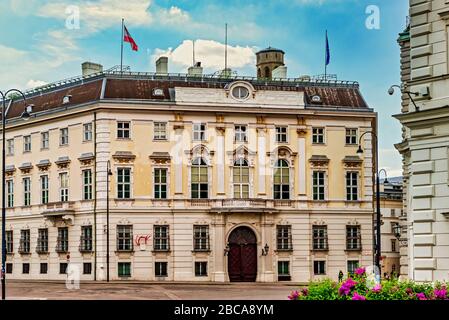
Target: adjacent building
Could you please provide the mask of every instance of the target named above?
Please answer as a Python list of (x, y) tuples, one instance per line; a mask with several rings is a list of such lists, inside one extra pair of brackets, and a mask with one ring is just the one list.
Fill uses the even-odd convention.
[[(401, 48), (401, 69), (403, 92), (402, 114), (394, 116), (403, 124), (403, 141), (395, 146), (403, 156), (404, 174), (404, 217), (401, 223), (401, 273), (417, 281), (426, 281), (447, 280), (449, 276), (449, 179), (448, 171), (449, 145), (449, 65), (448, 58), (449, 4), (446, 0), (410, 0), (410, 26), (398, 37)], [(412, 99), (407, 95), (408, 90)]]
[[(185, 281), (247, 281), (270, 282), (283, 281), (304, 282), (313, 278), (330, 277), (336, 279), (339, 271), (352, 272), (358, 265), (373, 265), (373, 144), (369, 134), (362, 142), (365, 153), (360, 157), (356, 154), (359, 136), (367, 131), (377, 131), (376, 113), (365, 103), (356, 82), (305, 82), (298, 79), (275, 80), (260, 74), (258, 78), (205, 76), (198, 64), (185, 75), (167, 75), (167, 59), (158, 60), (156, 73), (104, 71), (94, 64), (84, 64), (84, 76), (29, 91), (26, 102), (33, 104), (31, 120), (24, 122), (18, 119), (25, 102), (18, 100), (12, 104), (6, 132), (7, 156), (7, 277), (14, 279), (65, 279), (68, 267), (77, 267), (81, 274), (81, 280), (105, 280), (109, 271), (110, 279)], [(259, 61), (267, 54), (281, 54), (270, 49), (259, 52)]]

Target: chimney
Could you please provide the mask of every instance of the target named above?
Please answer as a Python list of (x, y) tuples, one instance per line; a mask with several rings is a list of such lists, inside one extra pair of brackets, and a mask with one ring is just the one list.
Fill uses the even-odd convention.
[(275, 79), (286, 79), (287, 77), (287, 67), (285, 66), (280, 66), (276, 68), (272, 71), (272, 78)]
[(221, 70), (220, 77), (223, 78), (230, 78), (232, 75), (232, 69), (228, 68)]
[(158, 58), (156, 62), (156, 74), (168, 74), (168, 57), (162, 56)]
[(103, 66), (100, 64), (89, 62), (86, 62), (82, 63), (82, 76), (88, 76), (92, 74), (101, 73), (103, 70)]
[(196, 62), (194, 66), (188, 68), (188, 75), (191, 76), (202, 76), (203, 72), (203, 67), (201, 66), (201, 62)]

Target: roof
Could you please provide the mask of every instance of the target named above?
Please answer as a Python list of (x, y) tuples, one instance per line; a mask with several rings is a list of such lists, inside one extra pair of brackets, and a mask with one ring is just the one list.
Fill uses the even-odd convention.
[(270, 47), (267, 48), (259, 51), (255, 54), (258, 54), (268, 52), (280, 52), (284, 54), (286, 53), (284, 51), (280, 49), (274, 48), (270, 46)]
[[(81, 77), (65, 80), (26, 92), (27, 104), (34, 104), (32, 114), (51, 110), (55, 111), (102, 100), (146, 100), (154, 102), (160, 101), (175, 102), (175, 87), (209, 88), (223, 89), (233, 81), (249, 81), (257, 91), (263, 90), (270, 91), (291, 91), (304, 92), (305, 107), (314, 109), (319, 108), (329, 108), (346, 109), (362, 111), (371, 111), (361, 95), (358, 83), (353, 81), (286, 79), (281, 80), (273, 79), (259, 79), (251, 77), (223, 77), (210, 75), (198, 76), (190, 76), (183, 74), (173, 74), (163, 75), (152, 73), (128, 72), (123, 73), (107, 71), (85, 77)], [(14, 102), (8, 114), (8, 118), (15, 118), (20, 116), (25, 107), (23, 100), (19, 99)], [(64, 104), (62, 103), (64, 96), (71, 96), (70, 101)], [(155, 93), (155, 89), (162, 89), (162, 94), (160, 91)], [(318, 95), (320, 99), (312, 98)], [(102, 89), (105, 93), (102, 98)]]

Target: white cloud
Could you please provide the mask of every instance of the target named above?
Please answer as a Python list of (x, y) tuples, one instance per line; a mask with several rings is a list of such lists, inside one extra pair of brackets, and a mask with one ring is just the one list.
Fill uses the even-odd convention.
[(47, 84), (47, 82), (41, 80), (37, 80), (31, 79), (27, 82), (26, 87), (29, 89), (38, 87), (43, 86)]
[[(201, 61), (206, 73), (212, 73), (224, 68), (224, 58), (225, 44), (216, 41), (199, 39), (195, 41), (195, 53), (196, 61)], [(193, 49), (192, 40), (184, 40), (178, 47), (165, 49), (156, 49), (152, 57), (153, 63), (159, 56), (167, 56), (169, 59), (169, 72), (180, 72), (185, 73), (187, 68), (192, 65), (193, 59)], [(255, 65), (255, 54), (256, 48), (249, 47), (233, 46), (228, 45), (228, 66), (234, 70), (242, 70)]]

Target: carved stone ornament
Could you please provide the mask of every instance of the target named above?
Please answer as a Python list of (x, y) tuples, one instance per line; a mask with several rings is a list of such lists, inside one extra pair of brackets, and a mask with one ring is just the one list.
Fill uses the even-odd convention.
[(360, 168), (362, 164), (363, 161), (357, 156), (347, 156), (342, 160), (343, 162), (345, 167), (348, 168)]
[(171, 158), (170, 154), (167, 152), (153, 152), (149, 157), (153, 164), (162, 165), (170, 164)]
[(309, 160), (310, 163), (313, 168), (324, 168), (328, 167), (329, 161), (330, 161), (328, 157), (325, 155), (313, 155)]
[(67, 169), (71, 161), (68, 156), (63, 156), (65, 157), (59, 157), (57, 161), (55, 162), (59, 169)]
[(38, 168), (40, 172), (44, 172), (48, 171), (49, 167), (51, 166), (51, 162), (47, 159), (43, 160), (42, 160), (37, 164), (36, 165)]
[(93, 164), (95, 159), (95, 157), (93, 153), (89, 152), (90, 153), (85, 153), (81, 154), (81, 155), (78, 159), (80, 162), (82, 166), (89, 166)]
[(33, 165), (29, 162), (25, 162), (27, 163), (23, 163), (19, 168), (21, 170), (22, 174), (26, 174), (30, 173), (30, 172), (33, 167)]
[(122, 164), (131, 163), (135, 160), (136, 156), (131, 152), (127, 151), (117, 151), (116, 153), (112, 155), (112, 158), (117, 162)]

